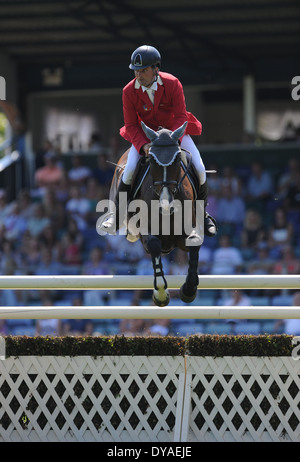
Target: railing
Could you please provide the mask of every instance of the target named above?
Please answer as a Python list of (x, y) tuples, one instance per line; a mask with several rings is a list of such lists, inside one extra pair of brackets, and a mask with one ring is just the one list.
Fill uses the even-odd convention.
[[(296, 319), (300, 317), (300, 307), (282, 306), (245, 307), (203, 306), (170, 306), (166, 308), (160, 308), (153, 306), (103, 306), (99, 307), (91, 306), (45, 306), (41, 307), (35, 306), (14, 306), (6, 307), (0, 306), (0, 319), (63, 319), (72, 317), (74, 319), (184, 319)], [(68, 290), (72, 289), (79, 290), (122, 290), (151, 289), (153, 285), (153, 276), (121, 276), (106, 275), (102, 276), (0, 276), (0, 289), (19, 289)], [(257, 276), (237, 275), (226, 276), (222, 275), (200, 276), (198, 289), (300, 289), (300, 275), (261, 275)], [(167, 276), (168, 284), (170, 289), (178, 289), (184, 282), (184, 276), (173, 276)]]
[[(85, 275), (79, 276), (52, 276), (0, 276), (0, 289), (8, 289), (65, 290), (120, 290), (153, 289), (153, 276), (144, 275), (138, 276), (112, 275), (90, 276)], [(255, 276), (251, 275), (200, 275), (198, 289), (300, 289), (300, 275), (259, 275)], [(185, 280), (185, 276), (170, 275), (166, 277), (169, 289), (179, 289)]]
[(21, 306), (12, 306), (6, 307), (0, 306), (0, 319), (296, 319), (300, 318), (300, 307), (280, 306), (267, 306), (259, 307), (245, 306), (241, 307), (207, 306), (195, 306), (191, 307), (183, 306), (158, 308), (153, 306), (103, 306), (99, 307), (91, 306), (35, 306), (31, 307)]

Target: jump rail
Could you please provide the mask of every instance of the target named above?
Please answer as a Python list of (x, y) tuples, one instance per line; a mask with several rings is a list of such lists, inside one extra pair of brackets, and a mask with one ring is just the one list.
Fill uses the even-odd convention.
[(0, 309), (0, 319), (102, 319), (296, 319), (300, 318), (300, 307), (280, 306), (253, 306), (235, 307), (213, 306), (194, 306), (190, 307), (182, 306), (160, 308), (153, 306), (103, 306), (99, 307), (91, 306), (43, 306), (32, 307), (18, 306), (2, 307)]
[[(140, 276), (110, 275), (90, 276), (86, 275), (74, 276), (0, 276), (0, 289), (41, 290), (122, 290), (153, 289), (153, 276), (144, 275)], [(200, 275), (198, 289), (300, 289), (300, 275), (260, 275), (256, 276), (248, 275)], [(170, 275), (166, 277), (169, 289), (179, 289), (185, 280), (185, 276)]]
[[(231, 307), (217, 306), (170, 306), (163, 308), (152, 306), (103, 306), (99, 307), (91, 306), (52, 306), (34, 307), (16, 306), (0, 307), (0, 319), (67, 319), (71, 317), (75, 319), (219, 319), (295, 319), (300, 318), (300, 307), (280, 306)], [(6, 289), (27, 290), (120, 290), (153, 289), (153, 276), (138, 276), (112, 275), (90, 276), (84, 275), (82, 276), (0, 276), (0, 290)], [(300, 275), (261, 275), (257, 276), (243, 275), (200, 275), (198, 289), (300, 289)], [(179, 289), (185, 280), (184, 276), (167, 275), (169, 289)]]

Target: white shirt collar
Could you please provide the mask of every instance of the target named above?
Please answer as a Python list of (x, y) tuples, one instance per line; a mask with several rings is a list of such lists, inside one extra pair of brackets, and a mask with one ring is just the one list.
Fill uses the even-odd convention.
[[(142, 86), (142, 88), (143, 92), (144, 92), (150, 89), (156, 91), (157, 89), (157, 84), (163, 85), (163, 82), (160, 76), (158, 74), (158, 77), (156, 81), (154, 82), (153, 83), (150, 88), (149, 88)], [(141, 86), (137, 79), (135, 81), (135, 88), (138, 89), (141, 87)]]

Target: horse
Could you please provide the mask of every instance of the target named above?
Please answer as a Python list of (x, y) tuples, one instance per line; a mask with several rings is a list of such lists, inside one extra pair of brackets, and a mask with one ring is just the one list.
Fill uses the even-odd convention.
[[(151, 142), (148, 157), (142, 157), (140, 161), (141, 166), (137, 167), (133, 183), (132, 193), (128, 205), (126, 220), (127, 239), (133, 242), (140, 239), (146, 252), (151, 257), (154, 277), (152, 300), (158, 306), (162, 307), (169, 304), (170, 298), (167, 281), (163, 268), (162, 257), (177, 248), (189, 254), (187, 276), (179, 292), (181, 300), (186, 303), (190, 303), (195, 299), (199, 282), (198, 271), (198, 262), (200, 248), (203, 242), (203, 227), (204, 207), (201, 201), (196, 201), (197, 191), (196, 178), (193, 183), (191, 155), (180, 148), (179, 140), (183, 136), (187, 123), (173, 131), (161, 127), (157, 132), (140, 122), (144, 132)], [(118, 162), (111, 188), (110, 199), (114, 198), (117, 191), (118, 184), (127, 159), (128, 150)]]

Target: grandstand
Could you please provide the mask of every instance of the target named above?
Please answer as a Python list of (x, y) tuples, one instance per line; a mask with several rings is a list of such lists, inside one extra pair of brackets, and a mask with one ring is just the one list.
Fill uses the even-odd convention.
[[(139, 242), (131, 244), (122, 236), (99, 236), (96, 231), (96, 203), (107, 196), (114, 166), (106, 161), (115, 162), (127, 146), (117, 134), (122, 122), (121, 89), (132, 77), (128, 70), (128, 60), (133, 49), (142, 42), (148, 41), (159, 47), (164, 58), (164, 69), (177, 75), (185, 87), (187, 106), (204, 124), (203, 136), (197, 142), (207, 169), (214, 168), (217, 173), (209, 175), (209, 210), (218, 219), (219, 231), (217, 238), (206, 239), (200, 252), (199, 274), (300, 274), (300, 165), (299, 146), (300, 108), (291, 96), (291, 81), (296, 71), (295, 61), (299, 56), (299, 34), (294, 36), (299, 25), (299, 6), (296, 1), (234, 2), (223, 6), (216, 0), (196, 7), (191, 0), (183, 6), (176, 1), (153, 2), (147, 13), (148, 20), (155, 21), (155, 32), (149, 33), (149, 23), (142, 38), (133, 21), (141, 13), (139, 2), (104, 2), (106, 16), (92, 2), (84, 8), (78, 1), (70, 2), (71, 8), (68, 12), (57, 2), (1, 2), (0, 17), (8, 20), (3, 38), (0, 56), (0, 74), (6, 78), (7, 100), (1, 102), (0, 111), (7, 116), (0, 168), (0, 274), (49, 275), (152, 274), (152, 267)], [(153, 333), (188, 335), (195, 333), (285, 333), (285, 324), (272, 320), (231, 321), (201, 320), (129, 323), (125, 327), (117, 320), (90, 320), (70, 326), (70, 320), (39, 323), (32, 320), (0, 320), (0, 334), (17, 335), (80, 333), (113, 335), (119, 333), (146, 335)], [(29, 291), (7, 290), (0, 293), (0, 304), (5, 306), (28, 305), (144, 305), (151, 300), (151, 291)], [(293, 305), (294, 290), (251, 290), (241, 292), (204, 290), (198, 292), (195, 305)], [(185, 255), (174, 251), (165, 261), (166, 274), (181, 274), (185, 269)], [(42, 34), (38, 24), (42, 19), (46, 31), (59, 34), (62, 47)], [(176, 37), (176, 29), (187, 34), (188, 46)], [(99, 35), (96, 40), (89, 33), (91, 24)], [(79, 47), (76, 41), (79, 31), (85, 38)], [(131, 21), (132, 30), (129, 37), (124, 24)], [(172, 304), (182, 304), (174, 290)], [(52, 26), (46, 19), (47, 14), (53, 19)], [(114, 36), (109, 44), (105, 34)], [(54, 177), (53, 183), (49, 182), (49, 171)], [(171, 5), (172, 18), (166, 18)], [(240, 24), (245, 25), (245, 33), (241, 33)], [(196, 25), (202, 24), (201, 35)], [(77, 15), (81, 8), (82, 20)], [(22, 121), (16, 128), (16, 120)]]

